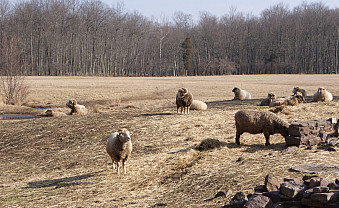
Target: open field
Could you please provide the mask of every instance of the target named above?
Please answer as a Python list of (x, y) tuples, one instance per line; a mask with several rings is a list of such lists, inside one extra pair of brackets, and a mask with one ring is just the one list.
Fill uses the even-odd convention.
[[(17, 107), (0, 105), (0, 113), (25, 113), (37, 115), (43, 114), (44, 110), (35, 109), (31, 107), (58, 107), (65, 108), (65, 103), (71, 98), (77, 99), (80, 104), (85, 104), (92, 112), (88, 115), (78, 115), (52, 118), (46, 117), (21, 120), (0, 120), (0, 207), (219, 207), (227, 203), (237, 191), (253, 192), (253, 187), (264, 183), (264, 176), (270, 173), (280, 180), (286, 177), (294, 177), (301, 178), (303, 174), (289, 171), (291, 166), (311, 163), (338, 166), (339, 153), (320, 150), (308, 150), (302, 147), (284, 151), (284, 138), (278, 134), (271, 136), (271, 145), (266, 148), (263, 134), (252, 135), (244, 133), (241, 138), (241, 147), (234, 144), (235, 136), (234, 113), (241, 109), (268, 110), (268, 107), (257, 106), (261, 99), (266, 97), (268, 92), (275, 92), (278, 97), (289, 96), (294, 86), (299, 86), (307, 90), (308, 95), (312, 95), (321, 85), (334, 94), (334, 101), (327, 103), (318, 103), (310, 102), (311, 96), (306, 97), (307, 102), (295, 107), (288, 107), (285, 113), (277, 114), (288, 122), (296, 120), (326, 119), (332, 117), (339, 118), (339, 75), (244, 75), (238, 76), (139, 78), (73, 77), (27, 77), (26, 81), (30, 87), (31, 93), (25, 107)], [(105, 146), (108, 135), (122, 127), (129, 129), (133, 133), (132, 140), (134, 149), (127, 167), (127, 175), (118, 175), (111, 168), (111, 162), (105, 150)], [(195, 99), (207, 102), (209, 110), (204, 111), (191, 111), (190, 115), (176, 114), (175, 97), (178, 87), (187, 87), (193, 94)], [(222, 141), (224, 145), (218, 149), (200, 152), (193, 148), (206, 138), (213, 138)], [(232, 101), (233, 95), (232, 90), (235, 85), (252, 93), (252, 100), (242, 101)], [(218, 198), (208, 201), (203, 201), (212, 197), (220, 190), (232, 190), (232, 196)], [(332, 180), (338, 178), (339, 172), (325, 171), (317, 174)], [(236, 161), (242, 156), (242, 161)]]

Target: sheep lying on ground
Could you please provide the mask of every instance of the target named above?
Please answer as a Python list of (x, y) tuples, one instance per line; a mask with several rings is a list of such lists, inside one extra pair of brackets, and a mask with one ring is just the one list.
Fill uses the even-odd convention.
[(74, 99), (70, 99), (66, 104), (67, 107), (71, 108), (70, 116), (71, 115), (76, 115), (76, 114), (80, 115), (84, 115), (88, 113), (88, 111), (84, 105), (77, 104), (77, 101)]
[(251, 95), (248, 91), (240, 89), (241, 88), (235, 87), (232, 91), (234, 94), (234, 99), (232, 100), (240, 100), (251, 99)]
[(191, 110), (206, 110), (207, 108), (207, 104), (204, 102), (197, 100), (193, 100), (193, 101), (190, 107)]
[(305, 96), (306, 98), (307, 94), (305, 89), (302, 89), (298, 87), (294, 87), (293, 92), (292, 90), (293, 94), (297, 94), (299, 91), (301, 93), (304, 98)]
[(129, 132), (127, 129), (122, 129), (110, 135), (107, 141), (106, 150), (110, 157), (111, 157), (113, 164), (113, 168), (114, 170), (116, 164), (117, 170), (117, 174), (120, 174), (120, 164), (118, 163), (122, 162), (123, 169), (123, 173), (126, 174), (126, 163), (130, 156), (132, 151), (132, 144)]
[(179, 106), (181, 110), (181, 114), (183, 111), (184, 108), (184, 114), (189, 114), (189, 110), (191, 105), (193, 101), (193, 95), (185, 88), (180, 88), (177, 93), (176, 97), (177, 113), (179, 112)]
[(50, 109), (46, 111), (45, 114), (47, 117), (55, 117), (66, 116), (67, 114), (59, 110), (55, 109)]
[(260, 104), (260, 106), (269, 106), (272, 101), (276, 99), (276, 95), (273, 93), (268, 93), (268, 94), (267, 98), (263, 99)]
[(328, 92), (325, 88), (321, 87), (319, 88), (318, 88), (317, 92), (314, 93), (313, 97), (313, 101), (317, 101), (316, 102), (320, 101), (324, 101), (326, 102), (331, 101), (333, 100), (333, 96), (329, 91)]
[(263, 133), (266, 139), (266, 146), (270, 145), (270, 141), (269, 136), (279, 132), (283, 136), (288, 136), (288, 130), (289, 124), (275, 115), (275, 114), (270, 112), (266, 112), (250, 111), (244, 110), (236, 112), (235, 116), (236, 134), (236, 144), (240, 146), (240, 136), (245, 132), (253, 134)]
[(280, 98), (276, 99), (272, 102), (271, 102), (269, 106), (271, 107), (280, 106), (297, 106), (301, 103), (303, 102), (303, 97), (301, 93), (299, 92), (297, 92), (297, 93), (289, 97), (285, 98)]

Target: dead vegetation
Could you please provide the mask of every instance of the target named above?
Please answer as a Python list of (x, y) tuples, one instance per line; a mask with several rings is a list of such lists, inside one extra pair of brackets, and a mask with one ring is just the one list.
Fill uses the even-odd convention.
[[(27, 77), (32, 93), (27, 106), (41, 106), (64, 107), (64, 102), (73, 97), (84, 103), (100, 106), (96, 111), (86, 115), (0, 121), (0, 207), (171, 207), (218, 207), (228, 203), (231, 196), (208, 200), (218, 192), (228, 190), (252, 193), (255, 186), (262, 184), (266, 175), (270, 174), (281, 180), (285, 177), (301, 177), (303, 173), (288, 171), (293, 166), (307, 164), (337, 165), (338, 152), (332, 152), (321, 150), (308, 150), (304, 148), (291, 148), (285, 149), (284, 138), (278, 134), (271, 136), (271, 146), (265, 147), (265, 139), (262, 134), (252, 135), (246, 133), (242, 135), (243, 146), (235, 145), (235, 133), (234, 114), (239, 110), (268, 110), (268, 106), (256, 106), (271, 91), (280, 96), (288, 96), (295, 85), (312, 92), (322, 85), (330, 90), (334, 96), (333, 102), (310, 103), (311, 97), (306, 97), (306, 102), (296, 106), (286, 106), (282, 112), (277, 112), (278, 116), (289, 122), (300, 120), (325, 119), (339, 116), (339, 86), (338, 75), (252, 75), (246, 76), (191, 77), (167, 78), (117, 78)], [(127, 128), (132, 133), (133, 152), (129, 162), (129, 169), (127, 175), (112, 174), (110, 158), (105, 150), (106, 140), (112, 129)], [(191, 112), (189, 116), (176, 114), (175, 97), (177, 90), (181, 85), (191, 89), (192, 93), (207, 102), (208, 110)], [(252, 100), (232, 101), (233, 95), (231, 91), (235, 85), (251, 90)], [(199, 151), (195, 148), (208, 138), (213, 139), (211, 143), (217, 146), (211, 150)], [(339, 175), (334, 171), (324, 171), (317, 174), (333, 180)], [(1, 105), (0, 113), (8, 113), (8, 107)], [(28, 112), (19, 108), (11, 112)], [(39, 114), (39, 110), (34, 109), (30, 113)], [(163, 96), (156, 96), (160, 91)], [(74, 86), (68, 88), (67, 83)]]

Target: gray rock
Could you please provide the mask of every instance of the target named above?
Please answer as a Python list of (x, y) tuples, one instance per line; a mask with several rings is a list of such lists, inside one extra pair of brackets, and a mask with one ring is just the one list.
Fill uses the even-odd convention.
[(255, 195), (249, 199), (243, 206), (245, 208), (271, 208), (273, 207), (273, 203), (271, 199), (268, 197), (261, 195)]
[(339, 185), (335, 183), (329, 183), (328, 186), (330, 190), (339, 190)]
[(320, 202), (320, 203), (324, 204), (329, 202), (331, 198), (334, 194), (333, 192), (328, 192), (330, 193), (315, 193), (311, 195), (311, 200)]
[(243, 206), (248, 200), (244, 193), (242, 192), (237, 192), (231, 200), (230, 202), (230, 206), (233, 208), (242, 208)]
[(278, 191), (280, 188), (280, 183), (277, 179), (272, 176), (273, 175), (268, 174), (267, 176), (266, 174), (265, 181), (265, 187), (268, 192), (274, 191)]
[(280, 190), (281, 194), (282, 194), (290, 198), (293, 198), (297, 196), (301, 191), (305, 189), (305, 186), (301, 184), (298, 184), (292, 181), (288, 182), (285, 182), (281, 184)]
[(314, 193), (328, 193), (329, 191), (329, 187), (325, 186), (316, 186), (318, 187), (314, 187), (313, 190)]

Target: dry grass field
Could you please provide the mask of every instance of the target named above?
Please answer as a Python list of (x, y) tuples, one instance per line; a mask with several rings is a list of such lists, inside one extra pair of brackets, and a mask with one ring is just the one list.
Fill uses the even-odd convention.
[[(318, 164), (338, 166), (339, 152), (331, 152), (320, 149), (292, 148), (285, 152), (284, 139), (279, 133), (271, 137), (271, 146), (265, 147), (264, 135), (242, 134), (240, 147), (234, 144), (235, 136), (234, 113), (242, 109), (249, 109), (267, 111), (268, 107), (258, 105), (261, 99), (266, 97), (268, 92), (275, 92), (278, 97), (289, 96), (294, 86), (300, 86), (308, 91), (306, 102), (297, 107), (288, 107), (286, 111), (277, 115), (287, 121), (300, 120), (326, 119), (332, 117), (339, 118), (339, 75), (244, 75), (235, 76), (140, 78), (72, 77), (27, 77), (26, 81), (30, 88), (31, 93), (25, 106), (20, 107), (0, 105), (0, 113), (20, 113), (40, 115), (45, 111), (33, 107), (58, 107), (66, 109), (65, 104), (71, 97), (90, 108), (90, 115), (77, 115), (61, 117), (46, 117), (16, 120), (0, 120), (0, 207), (219, 207), (228, 203), (231, 197), (238, 191), (252, 193), (255, 186), (263, 184), (265, 175), (270, 173), (281, 181), (286, 177), (300, 178), (305, 174), (289, 171), (290, 167), (303, 164)], [(111, 168), (111, 162), (105, 148), (108, 135), (120, 128), (128, 128), (132, 133), (133, 151), (127, 167), (127, 175), (118, 175)], [(186, 87), (191, 91), (195, 98), (208, 103), (208, 111), (191, 111), (190, 115), (176, 114), (175, 97), (178, 87)], [(310, 102), (311, 96), (321, 85), (334, 94), (334, 101), (327, 103), (318, 103)], [(201, 152), (193, 148), (206, 138), (219, 139), (223, 144), (221, 148)], [(235, 85), (252, 93), (252, 100), (240, 101), (232, 101), (233, 95), (232, 90)], [(324, 171), (317, 174), (332, 180), (339, 177), (339, 172)], [(233, 195), (205, 201), (221, 191), (231, 190)]]

